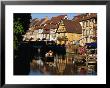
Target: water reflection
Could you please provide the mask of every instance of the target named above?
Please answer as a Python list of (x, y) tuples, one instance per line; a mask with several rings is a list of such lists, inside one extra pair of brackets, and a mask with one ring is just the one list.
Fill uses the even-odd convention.
[[(76, 64), (79, 62), (76, 62), (75, 59), (76, 55), (74, 54), (68, 54), (68, 53), (65, 55), (57, 55), (50, 59), (53, 59), (48, 61), (47, 59), (46, 61), (44, 60), (45, 61), (42, 60), (43, 58), (39, 59), (33, 59), (31, 63), (30, 64), (30, 70), (31, 68), (29, 75), (34, 75), (32, 74), (37, 75), (96, 75), (96, 73), (94, 69), (95, 69), (95, 65), (87, 65), (86, 67), (86, 61), (85, 64), (81, 64), (79, 63), (81, 65)], [(45, 60), (47, 58), (45, 57), (44, 57)], [(91, 68), (92, 66), (92, 70)]]
[[(90, 62), (87, 55), (83, 56), (73, 53), (66, 53), (66, 50), (65, 45), (61, 46), (62, 45), (46, 45), (43, 41), (43, 44), (34, 45), (35, 43), (30, 42), (28, 43), (24, 43), (20, 45), (19, 51), (14, 51), (15, 55), (17, 55), (14, 59), (14, 75), (96, 75), (97, 71), (97, 60), (95, 59), (90, 59)], [(53, 56), (52, 54), (50, 51), (50, 50), (53, 52)], [(49, 54), (48, 54), (49, 52), (51, 53)], [(91, 62), (93, 63), (90, 63)]]

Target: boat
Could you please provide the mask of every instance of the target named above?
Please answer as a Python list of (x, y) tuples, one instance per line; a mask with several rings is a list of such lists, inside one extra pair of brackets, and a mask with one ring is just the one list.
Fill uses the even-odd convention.
[(54, 58), (53, 51), (49, 50), (50, 51), (45, 54), (46, 60), (44, 61), (49, 62), (54, 62)]

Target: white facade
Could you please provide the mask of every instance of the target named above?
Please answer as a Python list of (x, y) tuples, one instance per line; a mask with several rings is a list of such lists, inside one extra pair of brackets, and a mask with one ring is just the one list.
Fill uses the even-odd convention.
[(96, 21), (97, 20), (93, 18), (88, 20), (82, 21), (80, 23), (82, 27), (82, 36), (80, 40), (80, 45), (84, 46), (85, 44), (86, 43), (90, 43), (95, 41), (91, 38), (94, 37), (95, 37), (97, 32), (97, 28), (95, 29), (93, 28), (97, 26)]
[(56, 30), (58, 29), (50, 29), (50, 41), (53, 41), (51, 40), (56, 41), (57, 40), (56, 35)]

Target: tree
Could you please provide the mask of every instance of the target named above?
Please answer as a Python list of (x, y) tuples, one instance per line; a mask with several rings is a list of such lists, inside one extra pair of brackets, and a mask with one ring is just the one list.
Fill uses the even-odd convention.
[(14, 18), (13, 23), (13, 27), (14, 41), (14, 75), (28, 75), (30, 70), (30, 60), (31, 60), (30, 58), (32, 57), (33, 53), (29, 53), (33, 50), (31, 48), (30, 50), (30, 46), (28, 49), (28, 44), (22, 43), (21, 43), (23, 38), (22, 35), (24, 35), (29, 28), (30, 21), (31, 17), (31, 14), (29, 13), (14, 13), (13, 16)]
[(14, 33), (14, 49), (17, 50), (18, 48), (18, 46), (22, 40), (22, 35), (25, 34), (29, 27), (31, 16), (31, 14), (29, 13), (14, 13), (14, 27), (13, 25)]
[(14, 19), (15, 21), (18, 20), (18, 17), (20, 22), (21, 22), (24, 29), (24, 33), (28, 30), (31, 18), (31, 14), (29, 13), (14, 13)]
[(19, 42), (21, 41), (21, 36), (23, 32), (24, 32), (23, 27), (18, 18), (15, 22), (14, 20), (14, 49), (18, 49)]

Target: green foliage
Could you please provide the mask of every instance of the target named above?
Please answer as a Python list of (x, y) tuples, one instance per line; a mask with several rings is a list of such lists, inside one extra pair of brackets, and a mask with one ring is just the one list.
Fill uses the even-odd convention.
[(20, 39), (19, 39), (21, 35), (22, 35), (24, 31), (23, 28), (22, 23), (20, 23), (19, 18), (18, 20), (14, 21), (14, 49), (18, 49), (18, 44), (19, 46)]
[(17, 21), (19, 17), (19, 20), (22, 25), (24, 29), (23, 28), (24, 31), (24, 35), (27, 30), (28, 30), (30, 22), (31, 16), (31, 14), (29, 13), (14, 13), (14, 21)]
[(17, 50), (18, 50), (18, 46), (22, 40), (22, 35), (25, 34), (29, 27), (31, 16), (31, 14), (29, 13), (14, 13), (14, 19), (13, 23), (14, 21), (13, 25), (14, 39), (14, 49)]
[(23, 33), (24, 32), (23, 27), (19, 20), (19, 19), (16, 21), (14, 21), (14, 35), (18, 35)]

